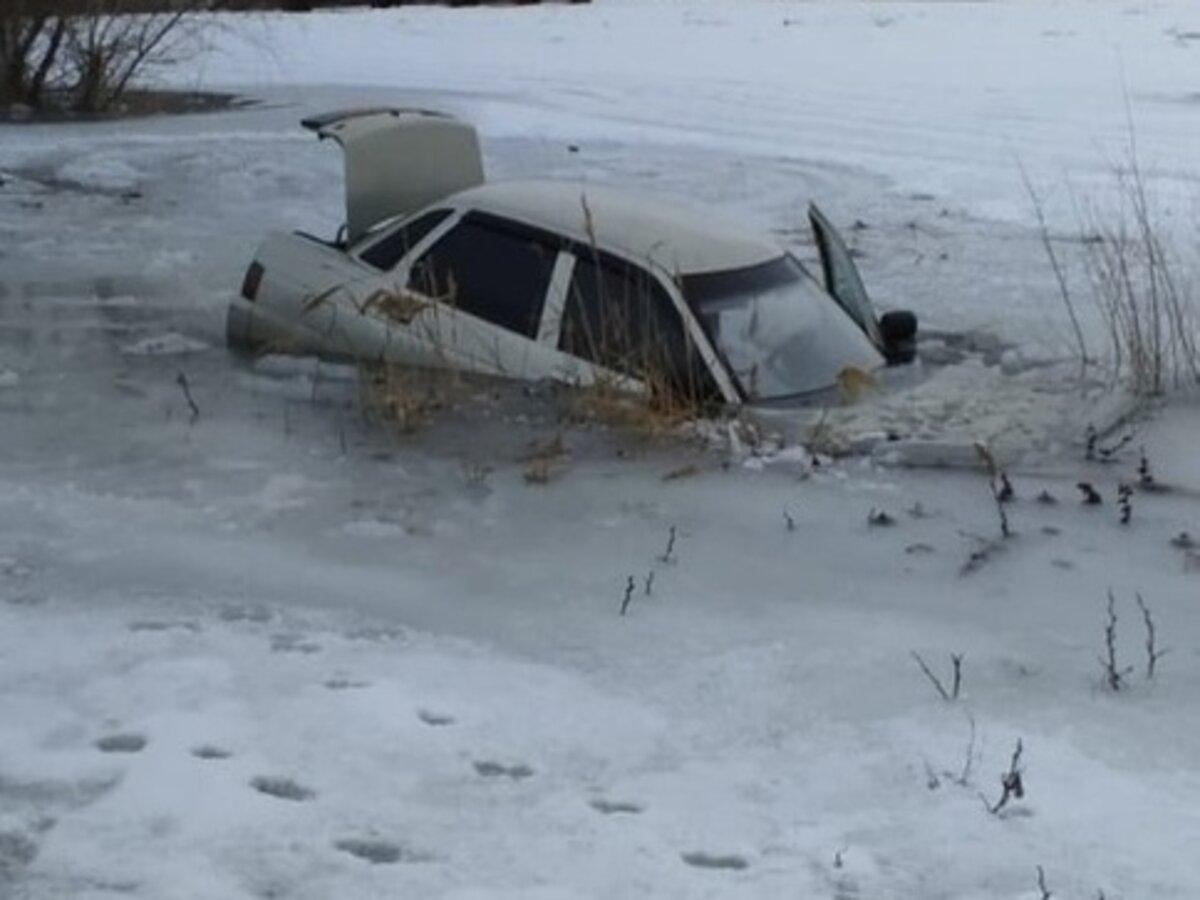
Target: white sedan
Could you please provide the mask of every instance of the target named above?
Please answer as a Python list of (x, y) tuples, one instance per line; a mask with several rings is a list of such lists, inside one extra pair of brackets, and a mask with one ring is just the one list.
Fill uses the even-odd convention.
[(909, 362), (914, 356), (916, 321), (910, 312), (894, 312), (877, 319), (843, 239), (814, 206), (809, 213), (823, 267), (821, 281), (769, 236), (711, 209), (650, 197), (636, 191), (547, 180), (485, 183), (477, 135), (471, 126), (443, 114), (418, 110), (374, 109), (334, 113), (305, 121), (304, 126), (340, 144), (345, 155), (346, 223), (332, 243), (302, 233), (270, 235), (259, 249), (228, 314), (228, 344), (237, 350), (315, 353), (330, 358), (441, 368), (522, 379), (554, 379), (583, 386), (607, 378), (638, 391), (685, 384), (716, 403), (766, 405), (808, 398), (836, 389), (848, 371), (869, 374), (888, 363)]

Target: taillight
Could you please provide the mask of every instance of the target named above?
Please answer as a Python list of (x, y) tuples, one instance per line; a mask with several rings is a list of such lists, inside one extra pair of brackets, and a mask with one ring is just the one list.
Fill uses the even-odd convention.
[(266, 271), (261, 264), (256, 261), (251, 263), (245, 274), (241, 290), (241, 294), (247, 301), (254, 301), (258, 292), (262, 278)]

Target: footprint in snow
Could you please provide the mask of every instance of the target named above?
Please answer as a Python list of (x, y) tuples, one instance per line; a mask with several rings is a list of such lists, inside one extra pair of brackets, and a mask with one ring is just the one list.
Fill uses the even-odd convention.
[(271, 621), (272, 613), (267, 607), (251, 605), (247, 606), (232, 604), (222, 607), (218, 613), (220, 620), (228, 622), (238, 622), (265, 623)]
[(301, 785), (289, 778), (258, 776), (251, 780), (250, 784), (256, 791), (275, 798), (298, 802), (312, 799), (316, 796), (314, 791)]
[(379, 643), (384, 643), (404, 640), (407, 635), (403, 629), (380, 627), (363, 627), (344, 632), (344, 637), (349, 640)]
[(305, 636), (300, 634), (276, 634), (271, 636), (270, 648), (272, 652), (291, 653), (312, 654), (321, 650), (321, 645), (305, 640)]
[(121, 733), (102, 737), (95, 741), (95, 747), (104, 753), (136, 753), (144, 749), (147, 744), (147, 739), (142, 735), (131, 733)]
[(174, 629), (178, 629), (194, 633), (200, 632), (200, 628), (197, 623), (189, 621), (178, 621), (140, 620), (129, 623), (127, 627), (130, 632), (163, 632)]
[(352, 838), (335, 841), (333, 847), (372, 864), (416, 863), (426, 861), (430, 858), (427, 854), (419, 853), (391, 842), (382, 840)]
[(329, 679), (324, 682), (324, 687), (330, 690), (339, 690), (360, 689), (368, 687), (370, 683), (366, 681), (354, 680), (339, 675)]
[(451, 716), (434, 712), (426, 709), (418, 710), (418, 718), (424, 723), (431, 726), (446, 726), (454, 724), (456, 720)]
[(508, 766), (492, 761), (477, 761), (472, 764), (476, 772), (481, 776), (487, 778), (507, 777), (515, 781), (531, 777), (534, 773), (533, 769), (524, 764), (519, 764)]
[(718, 855), (700, 852), (681, 853), (682, 860), (690, 866), (699, 868), (725, 870), (743, 870), (748, 868), (748, 862), (742, 857), (738, 855)]
[(231, 752), (222, 748), (209, 744), (205, 744), (193, 748), (191, 752), (193, 756), (200, 759), (207, 760), (217, 760), (226, 759), (232, 756)]
[(46, 602), (46, 595), (27, 593), (10, 596), (5, 598), (5, 602), (10, 605), (31, 607), (40, 605)]
[(622, 814), (640, 814), (643, 810), (642, 806), (635, 803), (619, 801), (612, 801), (601, 799), (593, 799), (588, 803), (592, 808), (605, 815)]

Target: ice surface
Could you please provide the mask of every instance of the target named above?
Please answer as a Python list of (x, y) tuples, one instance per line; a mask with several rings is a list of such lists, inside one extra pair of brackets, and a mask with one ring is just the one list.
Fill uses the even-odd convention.
[[(1109, 463), (1083, 462), (1081, 425), (1121, 413), (1121, 396), (1063, 376), (1068, 334), (1014, 168), (1016, 154), (1049, 186), (1104, 184), (1103, 152), (1124, 140), (1124, 82), (1156, 189), (1174, 204), (1188, 197), (1197, 138), (1186, 85), (1198, 48), (1191, 7), (1090, 4), (608, 4), (581, 7), (371, 12), (229, 19), (203, 72), (181, 67), (178, 79), (243, 85), (266, 102), (254, 110), (120, 123), (0, 128), (0, 491), (0, 897), (575, 897), (1034, 897), (1038, 864), (1057, 897), (1191, 898), (1200, 893), (1200, 755), (1198, 561), (1178, 534), (1200, 535), (1195, 402), (1180, 397), (1129, 422), (1135, 433)], [(930, 332), (923, 372), (858, 406), (830, 411), (823, 424), (876, 453), (836, 461), (798, 448), (659, 443), (559, 423), (553, 403), (512, 391), (470, 390), (423, 431), (400, 436), (363, 416), (354, 372), (309, 360), (236, 361), (223, 350), (223, 307), (265, 229), (294, 227), (331, 235), (341, 208), (337, 155), (294, 127), (303, 113), (382, 100), (450, 108), (480, 121), (491, 173), (614, 180), (727, 204), (757, 217), (810, 259), (800, 215), (812, 197), (845, 229), (881, 307), (913, 306)], [(897, 434), (961, 449), (969, 436), (1025, 449), (1006, 512), (1016, 536), (1002, 541), (992, 492), (980, 472), (912, 470), (878, 464), (904, 447)], [(1114, 590), (1127, 691), (1104, 691), (1099, 666), (1108, 589)], [(988, 815), (978, 793), (993, 803), (1017, 737), (1024, 743), (1026, 797), (1003, 816)], [(563, 433), (563, 470), (545, 486), (524, 480), (529, 447)], [(1161, 490), (1135, 492), (1132, 523), (1118, 524), (1116, 485), (1133, 480), (1143, 446)], [(951, 652), (964, 654), (962, 697), (944, 703), (910, 657), (915, 650), (948, 682)], [(1166, 654), (1148, 681), (1137, 591), (1152, 610)], [(1094, 484), (1105, 504), (1078, 504), (1079, 480)], [(183, 373), (200, 413), (193, 417), (177, 379)], [(870, 527), (871, 510), (887, 512), (893, 527)]]

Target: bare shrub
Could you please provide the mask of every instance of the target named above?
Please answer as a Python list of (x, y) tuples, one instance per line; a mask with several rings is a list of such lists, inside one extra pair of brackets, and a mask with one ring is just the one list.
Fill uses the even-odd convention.
[(1040, 240), (1055, 277), (1060, 296), (1072, 328), (1076, 352), (1079, 359), (1081, 376), (1085, 374), (1091, 358), (1086, 340), (1078, 316), (1064, 265), (1055, 250), (1046, 220), (1043, 202), (1033, 185), (1023, 165), (1018, 163), (1022, 181), (1031, 201), (1038, 223)]
[(199, 47), (200, 30), (206, 22), (201, 14), (215, 6), (211, 0), (5, 0), (0, 6), (0, 105), (23, 104), (35, 110), (56, 107), (86, 113), (104, 112), (118, 105), (138, 79), (154, 69), (169, 64)]
[(1114, 168), (1118, 202), (1115, 210), (1103, 215), (1093, 207), (1085, 212), (1084, 261), (1094, 300), (1106, 328), (1114, 375), (1127, 382), (1138, 395), (1159, 395), (1169, 388), (1200, 384), (1200, 348), (1193, 292), (1165, 229), (1162, 218), (1149, 195), (1132, 140), (1126, 162)]

